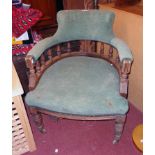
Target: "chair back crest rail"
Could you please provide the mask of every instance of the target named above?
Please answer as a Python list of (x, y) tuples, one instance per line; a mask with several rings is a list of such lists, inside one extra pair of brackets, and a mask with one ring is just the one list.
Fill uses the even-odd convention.
[(34, 59), (32, 55), (27, 55), (25, 59), (27, 68), (29, 69), (29, 74), (28, 72), (29, 80), (29, 90), (33, 90), (37, 85), (38, 82), (45, 70), (53, 64), (62, 59), (67, 57), (76, 56), (86, 56), (99, 58), (103, 59), (107, 61), (116, 68), (120, 76), (120, 94), (125, 97), (127, 97), (128, 87), (128, 75), (130, 72), (132, 61), (133, 60), (127, 59), (122, 60), (124, 61), (120, 61), (117, 49), (116, 48), (109, 44), (97, 41), (92, 41), (84, 40), (79, 42), (81, 43), (79, 44), (74, 44), (74, 41), (71, 41), (59, 44), (51, 47), (45, 50), (37, 60)]

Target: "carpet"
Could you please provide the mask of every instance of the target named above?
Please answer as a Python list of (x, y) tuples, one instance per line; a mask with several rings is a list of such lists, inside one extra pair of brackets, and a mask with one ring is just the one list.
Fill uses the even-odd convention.
[(37, 148), (37, 150), (33, 152), (28, 152), (23, 155), (142, 155), (142, 153), (137, 149), (133, 143), (132, 138), (132, 132), (136, 125), (142, 123), (143, 119), (143, 114), (139, 111), (131, 104), (130, 109), (127, 118), (126, 123), (122, 137), (119, 143), (115, 145), (112, 144), (114, 133), (114, 120), (104, 121), (79, 121), (63, 119), (59, 119), (58, 121), (52, 117), (46, 116), (48, 115), (43, 115), (45, 127), (47, 131), (47, 134), (42, 134), (38, 131), (33, 122), (30, 115), (30, 125), (31, 123), (33, 133)]

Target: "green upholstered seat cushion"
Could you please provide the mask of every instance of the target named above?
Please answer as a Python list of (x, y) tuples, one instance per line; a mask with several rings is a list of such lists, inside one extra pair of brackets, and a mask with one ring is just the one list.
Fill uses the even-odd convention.
[(38, 84), (36, 88), (32, 91), (28, 93), (25, 99), (27, 104), (31, 106), (38, 107), (52, 111), (59, 112), (67, 114), (84, 115), (91, 116), (100, 115), (121, 114), (125, 114), (128, 110), (128, 102), (125, 98), (120, 96), (119, 91), (119, 76), (115, 68), (110, 64), (106, 61), (98, 58), (87, 57), (81, 56), (77, 56), (75, 57), (71, 57), (63, 59), (59, 61), (50, 67), (45, 71)]

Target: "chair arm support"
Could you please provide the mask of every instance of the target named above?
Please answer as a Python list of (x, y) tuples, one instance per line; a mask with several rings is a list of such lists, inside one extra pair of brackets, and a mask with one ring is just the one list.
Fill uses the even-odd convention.
[(111, 41), (111, 45), (112, 45), (118, 50), (119, 56), (121, 62), (125, 59), (131, 59), (129, 60), (133, 61), (133, 57), (131, 51), (128, 46), (124, 41), (120, 39), (115, 37), (115, 39), (114, 37)]
[(128, 92), (128, 85), (129, 79), (128, 81), (128, 76), (130, 72), (132, 63), (133, 61), (133, 57), (131, 51), (125, 42), (120, 39), (115, 37), (111, 41), (111, 45), (112, 45), (117, 49), (119, 56), (120, 62), (121, 60), (120, 76), (120, 94), (125, 97), (127, 98)]
[(131, 70), (132, 60), (130, 59), (123, 59), (121, 64), (120, 77), (120, 94), (126, 98), (127, 98), (128, 92), (128, 87), (129, 79), (129, 75)]
[(26, 66), (29, 70), (29, 78), (28, 76), (29, 80), (29, 90), (35, 89), (34, 88), (35, 86), (37, 81), (37, 77), (35, 73), (35, 61), (33, 56), (29, 55), (28, 54), (25, 58)]

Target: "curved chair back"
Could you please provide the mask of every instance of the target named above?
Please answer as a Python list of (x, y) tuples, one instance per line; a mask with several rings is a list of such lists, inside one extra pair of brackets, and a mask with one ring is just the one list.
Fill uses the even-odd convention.
[(75, 40), (92, 40), (101, 41), (105, 42), (110, 43), (110, 41), (114, 36), (112, 29), (115, 15), (114, 14), (114, 13), (109, 11), (89, 10), (81, 10), (83, 11), (75, 10), (68, 10), (64, 11), (60, 11), (57, 16), (58, 26), (58, 30), (54, 37), (55, 38), (62, 41), (62, 42), (66, 41)]
[(115, 16), (113, 12), (109, 11), (95, 10), (64, 10), (58, 12), (57, 17), (58, 25), (58, 29), (54, 36), (47, 38), (43, 40), (31, 50), (28, 54), (29, 55), (34, 55), (32, 54), (35, 49), (34, 59), (35, 58), (37, 59), (40, 54), (48, 48), (53, 46), (54, 45), (65, 42), (75, 40), (89, 40), (105, 42), (110, 44), (110, 42), (114, 36), (112, 29)]

